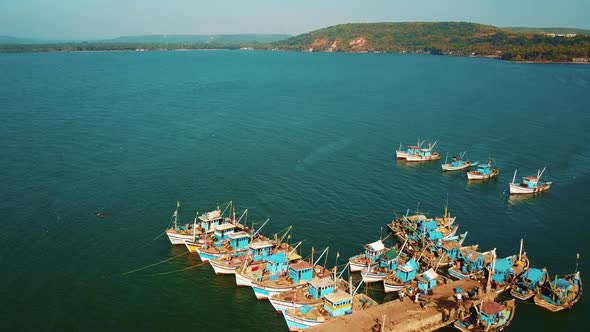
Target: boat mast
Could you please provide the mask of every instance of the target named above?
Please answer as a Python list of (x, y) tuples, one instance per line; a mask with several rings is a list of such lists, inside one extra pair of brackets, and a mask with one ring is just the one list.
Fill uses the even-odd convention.
[(492, 280), (495, 268), (496, 256), (496, 248), (495, 248), (491, 251), (492, 255), (492, 259), (491, 268), (489, 271), (489, 274), (486, 287), (486, 293), (489, 293), (491, 288), (491, 280)]
[(178, 227), (178, 209), (180, 205), (180, 202), (177, 202), (177, 204), (173, 217), (174, 215), (174, 228), (177, 229)]
[(520, 244), (519, 257), (519, 261), (523, 260), (522, 259), (523, 245), (523, 239), (521, 238)]
[(546, 167), (546, 165), (541, 172), (540, 170), (540, 174), (538, 171), (538, 177), (537, 175), (538, 182), (545, 171)]
[(515, 169), (514, 175), (512, 180), (512, 184), (514, 184), (517, 172), (517, 169)]
[(196, 242), (196, 225), (198, 214), (199, 214), (197, 210), (194, 220), (193, 229), (193, 241)]

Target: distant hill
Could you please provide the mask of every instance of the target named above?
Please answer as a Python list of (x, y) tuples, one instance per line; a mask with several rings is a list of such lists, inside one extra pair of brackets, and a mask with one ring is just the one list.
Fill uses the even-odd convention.
[(360, 23), (336, 25), (296, 36), (272, 44), (276, 49), (328, 52), (384, 52), (423, 53), (451, 55), (496, 57), (508, 60), (520, 61), (553, 62), (587, 61), (590, 57), (590, 36), (579, 35), (573, 38), (533, 35), (501, 29), (494, 26), (462, 22), (402, 22), (398, 23)]
[(107, 40), (100, 40), (100, 42), (115, 43), (156, 43), (160, 44), (169, 43), (204, 43), (227, 44), (258, 43), (271, 43), (289, 38), (292, 35), (280, 34), (228, 34), (226, 35), (150, 35), (124, 36)]
[(544, 33), (567, 34), (579, 34), (590, 35), (590, 30), (574, 28), (554, 27), (543, 28), (523, 27), (503, 27), (499, 28), (506, 31), (518, 33), (537, 34)]
[(33, 44), (44, 43), (45, 41), (29, 38), (24, 38), (1, 35), (0, 36), (0, 44)]

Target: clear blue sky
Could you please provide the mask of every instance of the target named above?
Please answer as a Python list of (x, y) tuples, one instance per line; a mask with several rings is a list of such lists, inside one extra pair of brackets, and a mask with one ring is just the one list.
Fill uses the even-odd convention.
[(590, 0), (343, 0), (98, 0), (0, 0), (0, 35), (54, 39), (90, 39), (116, 37), (122, 35), (153, 34), (218, 34), (241, 33), (278, 33), (297, 34), (340, 23), (358, 22), (407, 21), (467, 21), (502, 26), (556, 27), (560, 26), (590, 29)]

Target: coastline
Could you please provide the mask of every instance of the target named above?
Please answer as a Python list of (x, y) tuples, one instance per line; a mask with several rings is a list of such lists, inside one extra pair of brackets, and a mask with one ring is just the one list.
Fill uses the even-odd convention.
[(258, 48), (243, 50), (236, 48), (175, 48), (173, 49), (115, 49), (93, 50), (41, 50), (19, 51), (2, 51), (0, 48), (0, 54), (15, 54), (38, 53), (109, 53), (136, 52), (140, 53), (145, 52), (165, 52), (169, 51), (174, 52), (203, 51), (262, 51), (285, 52), (310, 53), (333, 53), (356, 54), (403, 54), (426, 55), (448, 57), (479, 58), (484, 58), (498, 60), (503, 62), (525, 64), (561, 64), (584, 65), (589, 65), (590, 61), (585, 62), (581, 61), (573, 61), (569, 62), (559, 61), (537, 61), (525, 60), (521, 61), (505, 60), (496, 55), (468, 55), (446, 54), (432, 54), (425, 52), (397, 52), (375, 51), (340, 51), (336, 52), (299, 50)]

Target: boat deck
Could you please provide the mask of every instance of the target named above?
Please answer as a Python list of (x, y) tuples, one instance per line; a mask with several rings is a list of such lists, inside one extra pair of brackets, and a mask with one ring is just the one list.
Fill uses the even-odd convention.
[(356, 311), (352, 315), (337, 317), (317, 326), (312, 327), (306, 330), (311, 332), (346, 331), (371, 331), (376, 321), (382, 322), (382, 318), (385, 314), (384, 331), (433, 331), (453, 323), (460, 312), (467, 312), (465, 307), (473, 304), (473, 299), (458, 304), (454, 297), (454, 289), (458, 287), (467, 292), (477, 286), (483, 289), (478, 281), (470, 280), (458, 280), (434, 288), (432, 294), (419, 300), (427, 304), (424, 311), (419, 303), (415, 303), (408, 298), (403, 301), (396, 300), (372, 307), (362, 311)]

